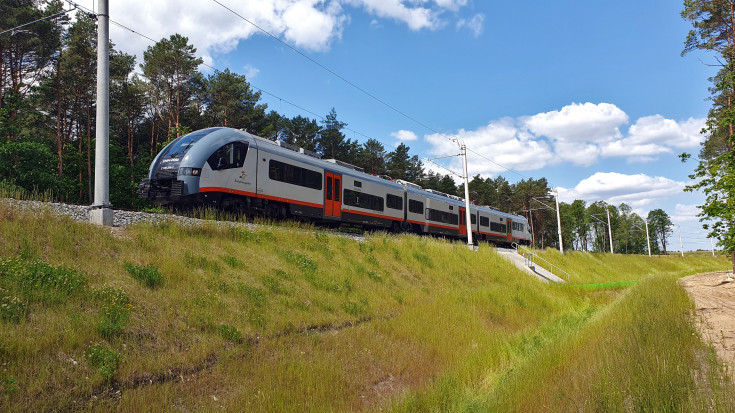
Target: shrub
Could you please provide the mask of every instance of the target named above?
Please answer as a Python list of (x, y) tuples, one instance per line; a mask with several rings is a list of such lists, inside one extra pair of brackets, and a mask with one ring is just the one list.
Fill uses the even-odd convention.
[(159, 269), (153, 265), (143, 266), (134, 265), (129, 263), (125, 263), (124, 266), (126, 270), (130, 273), (132, 277), (144, 285), (152, 289), (156, 288), (163, 284), (163, 277)]
[(105, 382), (109, 382), (116, 372), (121, 360), (121, 355), (113, 350), (101, 345), (92, 345), (85, 352), (85, 356), (89, 364), (93, 367), (97, 368), (100, 375)]
[(100, 320), (97, 327), (98, 331), (102, 337), (108, 339), (119, 333), (127, 324), (131, 312), (134, 307), (128, 303), (113, 302), (102, 307), (100, 311)]
[(0, 288), (0, 320), (14, 322), (18, 322), (26, 317), (28, 313), (28, 306), (22, 302), (19, 298), (8, 294), (6, 290)]
[(317, 266), (315, 262), (308, 256), (297, 252), (286, 250), (276, 250), (277, 254), (285, 261), (289, 263), (297, 265), (302, 271), (307, 272), (314, 272), (317, 270)]
[(346, 301), (342, 306), (344, 311), (349, 314), (354, 316), (363, 315), (367, 313), (368, 309), (368, 303), (367, 299), (361, 299), (359, 303), (352, 301)]
[(221, 324), (218, 329), (220, 336), (224, 339), (236, 343), (241, 341), (242, 335), (235, 327), (229, 325)]
[(0, 259), (0, 279), (6, 279), (6, 284), (15, 284), (25, 298), (31, 301), (38, 301), (51, 303), (62, 302), (75, 294), (84, 290), (87, 284), (85, 274), (63, 267), (53, 267), (37, 259), (25, 260), (16, 258)]

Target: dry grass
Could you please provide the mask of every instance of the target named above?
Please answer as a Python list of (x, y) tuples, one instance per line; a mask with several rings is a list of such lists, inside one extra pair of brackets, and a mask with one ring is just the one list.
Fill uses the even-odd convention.
[[(237, 411), (357, 411), (390, 408), (399, 411), (455, 410), (484, 404), (488, 397), (509, 382), (508, 375), (567, 339), (599, 317), (619, 293), (578, 291), (551, 287), (527, 276), (483, 245), (475, 254), (461, 244), (441, 240), (376, 233), (359, 242), (300, 224), (278, 226), (265, 222), (253, 229), (206, 224), (188, 227), (173, 224), (128, 227), (124, 234), (44, 214), (30, 215), (0, 207), (0, 258), (3, 262), (46, 263), (50, 275), (69, 271), (84, 278), (84, 286), (53, 301), (23, 288), (28, 277), (23, 270), (0, 276), (0, 294), (19, 299), (22, 317), (0, 320), (0, 410), (27, 411), (56, 409), (123, 410), (208, 410), (220, 408)], [(152, 288), (129, 268), (160, 273), (163, 279)], [(693, 261), (685, 266), (674, 264), (675, 273), (703, 266)], [(669, 263), (640, 271), (668, 272)], [(55, 286), (39, 288), (54, 297)], [(605, 273), (588, 279), (607, 279)], [(705, 264), (718, 269), (719, 261)]]

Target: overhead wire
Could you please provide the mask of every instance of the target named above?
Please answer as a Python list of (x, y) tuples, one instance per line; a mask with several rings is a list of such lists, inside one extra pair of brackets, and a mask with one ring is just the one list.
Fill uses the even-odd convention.
[(64, 10), (58, 13), (38, 19), (31, 22), (26, 23), (0, 32), (0, 36), (6, 33), (15, 31), (21, 28), (46, 20), (53, 19), (60, 16), (70, 12), (76, 9), (76, 7), (70, 10)]
[[(424, 123), (400, 110), (388, 103), (332, 70), (296, 48), (235, 11), (231, 8), (225, 5), (219, 0), (211, 0), (270, 37), (311, 62), (344, 82), (383, 105), (404, 117), (432, 132), (445, 138), (451, 141), (457, 141), (458, 137), (452, 137), (440, 132)], [(467, 150), (500, 167), (504, 170), (515, 174), (524, 179), (529, 179), (528, 177), (477, 152), (466, 146)], [(459, 177), (464, 177), (460, 173)], [(443, 166), (444, 169), (449, 169)]]
[(351, 81), (340, 75), (326, 66), (269, 32), (250, 20), (235, 11), (218, 0), (211, 0), (214, 2), (275, 40), (288, 48), (334, 76), (359, 91), (404, 117), (435, 133), (439, 133), (432, 128), (400, 110), (388, 103)]
[[(325, 121), (325, 117), (275, 94), (268, 91), (258, 86), (250, 81), (249, 85), (258, 91), (263, 93), (288, 104), (302, 111), (320, 119)], [(111, 23), (121, 28), (146, 39), (154, 43), (158, 42), (156, 40), (145, 34), (131, 28), (112, 19), (108, 19)], [(354, 133), (368, 139), (373, 139), (385, 146), (396, 149), (396, 146), (390, 144), (369, 136), (361, 132), (345, 126), (343, 129)], [(221, 74), (221, 70), (207, 63), (201, 63), (201, 65)], [(81, 9), (91, 12), (91, 10), (81, 5), (76, 5)]]
[[(457, 141), (458, 137), (451, 137), (438, 131), (430, 126), (381, 99), (308, 55), (286, 42), (249, 19), (245, 17), (223, 3), (219, 0), (211, 0), (237, 17), (243, 20), (274, 40), (286, 47), (355, 89), (395, 112), (429, 131), (441, 136), (450, 141)], [(312, 115), (324, 120), (324, 117), (261, 88), (251, 82), (251, 86), (268, 95), (285, 102), (292, 106)], [(479, 153), (466, 146), (467, 150), (500, 167), (504, 170), (515, 174), (524, 179), (529, 179), (526, 176)], [(110, 19), (110, 22), (122, 28), (147, 39), (154, 43), (157, 41), (146, 35)], [(396, 147), (374, 138), (368, 136), (351, 128), (345, 127), (345, 129), (368, 139), (374, 139), (384, 145), (392, 148)], [(449, 168), (435, 162), (430, 162), (454, 174), (463, 177), (463, 174), (458, 174)], [(206, 63), (202, 63), (202, 65), (218, 72), (218, 69)]]
[[(400, 115), (430, 131), (451, 141), (457, 141), (456, 137), (452, 138), (409, 115), (383, 100), (314, 59), (296, 48), (235, 11), (218, 0), (212, 1), (281, 44), (342, 81), (357, 90)], [(324, 120), (323, 116), (257, 86), (250, 82), (251, 86), (261, 92), (288, 104), (306, 113)], [(530, 179), (529, 177), (486, 156), (464, 145), (468, 151), (493, 164), (524, 179)], [(156, 40), (144, 34), (111, 19), (109, 21), (117, 26), (149, 40), (155, 44)], [(428, 158), (421, 158), (424, 160), (459, 177), (464, 177), (455, 171)], [(343, 128), (368, 139), (374, 139), (383, 145), (395, 148), (395, 146), (386, 143), (348, 127)], [(220, 72), (217, 68), (205, 63), (201, 64), (215, 71)], [(69, 3), (83, 9), (90, 10), (69, 0)]]

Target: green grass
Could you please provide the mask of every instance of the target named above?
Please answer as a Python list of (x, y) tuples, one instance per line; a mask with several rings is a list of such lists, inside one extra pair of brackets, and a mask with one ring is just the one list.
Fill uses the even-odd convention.
[[(255, 229), (205, 222), (198, 226), (170, 224), (132, 226), (115, 236), (107, 229), (41, 214), (26, 214), (0, 206), (0, 302), (16, 303), (0, 317), (0, 411), (75, 410), (120, 410), (341, 411), (482, 411), (526, 406), (539, 411), (547, 405), (567, 409), (570, 405), (555, 400), (572, 399), (588, 410), (608, 406), (616, 408), (617, 393), (635, 408), (702, 407), (705, 400), (721, 400), (714, 410), (731, 408), (722, 395), (731, 388), (717, 380), (718, 366), (697, 335), (691, 335), (691, 304), (674, 283), (676, 276), (727, 268), (727, 260), (601, 256), (578, 254), (546, 257), (560, 266), (574, 269), (580, 283), (640, 280), (626, 289), (592, 291), (547, 285), (516, 269), (484, 244), (474, 253), (458, 242), (375, 233), (361, 243), (299, 222), (280, 225), (261, 220)], [(664, 339), (675, 342), (662, 370), (652, 370), (651, 358)], [(671, 371), (706, 377), (707, 387), (698, 381), (674, 380)], [(604, 373), (626, 353), (632, 355), (621, 373)], [(671, 323), (646, 321), (648, 312), (658, 320), (671, 316)], [(652, 386), (671, 388), (642, 396)], [(607, 386), (610, 392), (596, 397), (595, 389)], [(544, 400), (544, 404), (526, 404), (525, 398)], [(640, 306), (654, 302), (661, 313)], [(147, 278), (159, 279), (166, 281), (150, 286)], [(615, 331), (616, 340), (600, 340)], [(654, 347), (639, 347), (638, 338)], [(585, 355), (589, 346), (599, 357)], [(620, 268), (615, 260), (630, 260)], [(601, 271), (595, 265), (616, 267)], [(665, 334), (654, 329), (665, 325)]]
[(645, 279), (618, 297), (580, 329), (568, 332), (566, 339), (551, 344), (547, 351), (526, 359), (512, 371), (507, 373), (493, 391), (476, 401), (478, 405), (493, 411), (625, 411), (629, 410), (652, 411), (732, 411), (735, 405), (731, 395), (734, 388), (731, 382), (721, 380), (725, 372), (718, 366), (713, 351), (702, 343), (695, 329), (692, 302), (671, 276), (657, 275)]
[[(679, 277), (697, 273), (710, 271), (714, 268), (725, 270), (729, 269), (726, 257), (714, 257), (709, 254), (702, 254), (683, 257), (679, 255), (658, 256), (614, 254), (606, 253), (595, 253), (576, 251), (567, 252), (562, 255), (558, 250), (552, 249), (534, 250), (539, 256), (570, 273), (569, 284), (587, 284), (632, 281), (654, 275), (665, 274)], [(546, 267), (544, 262), (535, 264)]]

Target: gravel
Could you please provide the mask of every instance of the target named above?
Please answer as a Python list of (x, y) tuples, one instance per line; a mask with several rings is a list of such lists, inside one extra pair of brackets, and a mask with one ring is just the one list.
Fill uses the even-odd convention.
[[(4, 198), (0, 200), (0, 206), (28, 212), (42, 213), (41, 212), (47, 211), (60, 216), (67, 216), (77, 221), (89, 223), (90, 221), (89, 214), (90, 206), (48, 202), (18, 200), (10, 198)], [(140, 223), (148, 223), (152, 224), (170, 222), (177, 222), (184, 225), (199, 226), (208, 221), (200, 219), (171, 214), (142, 212), (138, 211), (122, 210), (114, 209), (113, 227), (123, 227)], [(218, 225), (245, 226), (252, 230), (257, 225), (249, 223), (241, 223), (226, 221), (218, 221)], [(336, 232), (335, 234), (360, 241), (364, 241), (364, 235), (352, 234)]]
[[(47, 211), (60, 216), (66, 216), (81, 222), (90, 222), (89, 214), (90, 206), (48, 202), (19, 200), (7, 198), (5, 199), (0, 199), (0, 204), (23, 211), (40, 213), (41, 212)], [(153, 213), (115, 209), (114, 213), (113, 226), (118, 227), (122, 227), (140, 223), (163, 223), (172, 221), (181, 223), (185, 225), (200, 225), (206, 221), (204, 220), (171, 214), (159, 213)], [(239, 223), (229, 222), (228, 223), (234, 225)]]

